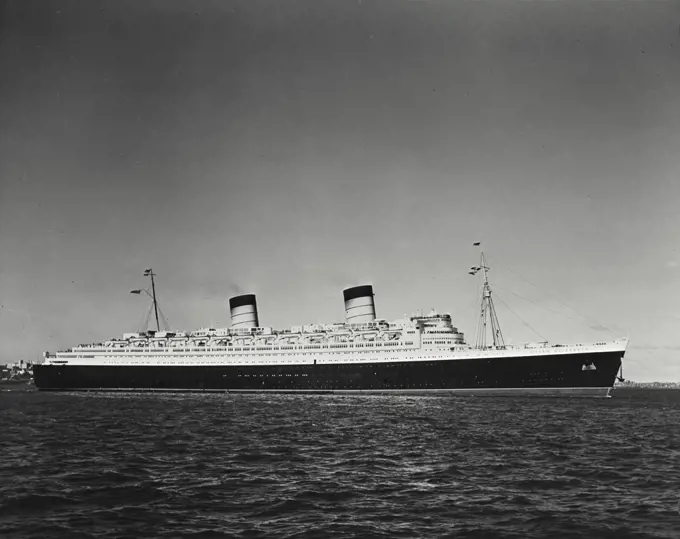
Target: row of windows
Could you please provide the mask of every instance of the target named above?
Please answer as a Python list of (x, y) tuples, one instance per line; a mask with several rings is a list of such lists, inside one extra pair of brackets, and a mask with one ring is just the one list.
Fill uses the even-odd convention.
[[(398, 346), (402, 345), (411, 346), (415, 343), (411, 341), (400, 342), (353, 343), (349, 344), (317, 345), (296, 345), (274, 346), (201, 346), (190, 348), (182, 347), (182, 348), (170, 346), (170, 347), (161, 346), (157, 347), (120, 347), (116, 346), (110, 347), (100, 347), (106, 350), (112, 349), (124, 351), (144, 351), (155, 348), (164, 349), (170, 349), (176, 352), (194, 352), (198, 350), (248, 351), (285, 350), (315, 349), (314, 350), (334, 348), (341, 348), (345, 349), (350, 348), (376, 347), (387, 346)], [(91, 350), (97, 351), (95, 348)]]
[[(294, 350), (296, 351), (305, 350), (336, 349), (340, 348), (345, 349), (350, 348), (354, 349), (359, 348), (366, 348), (387, 346), (391, 347), (404, 346), (414, 346), (414, 341), (409, 341), (405, 342), (370, 343), (350, 345), (321, 345), (266, 347), (251, 347), (247, 346), (239, 347), (207, 347), (200, 349), (202, 352), (209, 351), (207, 352), (262, 351), (271, 351)], [(194, 353), (199, 349), (191, 348), (166, 348), (163, 350), (170, 350), (175, 353)], [(131, 348), (116, 349), (123, 353), (128, 352), (134, 353), (148, 350), (144, 348)], [(102, 351), (108, 351), (111, 349), (105, 349)]]
[[(173, 358), (173, 360), (167, 359), (171, 356), (161, 356), (157, 359), (151, 360), (134, 360), (130, 357), (130, 361), (122, 362), (116, 359), (109, 358), (105, 358), (107, 364), (142, 364), (146, 365), (165, 364), (175, 365), (184, 362), (177, 361), (181, 358)], [(380, 361), (398, 361), (408, 359), (414, 359), (413, 357), (405, 358), (386, 357), (382, 358), (370, 358), (368, 362), (364, 359), (349, 358), (344, 362), (359, 362), (364, 363)], [(196, 363), (205, 364), (225, 364), (225, 361), (221, 359), (217, 360), (203, 357), (201, 358), (192, 358)], [(226, 364), (254, 364), (252, 365), (264, 364), (263, 360), (248, 360), (244, 361), (237, 358), (232, 358), (231, 361), (226, 362)], [(299, 362), (294, 360), (288, 360), (284, 361), (280, 361), (274, 364), (299, 364)], [(314, 361), (322, 361), (315, 357)], [(307, 363), (302, 365), (309, 365)]]
[[(253, 377), (251, 378), (260, 377), (299, 377), (297, 376), (304, 377), (308, 377), (307, 373), (299, 374), (295, 373), (295, 374), (290, 373), (284, 374), (280, 373), (276, 374), (266, 374), (262, 373), (260, 374), (238, 374), (238, 378), (242, 377), (246, 378)], [(223, 377), (228, 377), (228, 375), (223, 375)]]
[[(283, 354), (268, 354), (257, 359), (250, 356), (234, 356), (228, 357), (202, 356), (183, 356), (159, 355), (152, 358), (119, 357), (111, 356), (102, 356), (100, 357), (108, 363), (112, 363), (132, 361), (148, 364), (161, 363), (167, 363), (174, 364), (187, 361), (198, 362), (209, 362), (212, 364), (229, 363), (233, 362), (258, 364), (263, 362), (263, 360), (270, 361), (276, 357), (282, 356), (287, 357)], [(369, 357), (360, 358), (350, 357), (345, 360), (347, 362), (388, 361), (392, 360), (423, 359), (412, 356), (390, 357)], [(335, 355), (346, 355), (341, 353), (330, 353), (320, 357), (317, 354), (307, 353), (298, 356), (313, 356), (308, 359), (328, 361), (334, 361), (328, 356)], [(294, 364), (300, 361), (296, 359), (281, 359), (278, 363)], [(437, 357), (442, 358), (442, 355), (428, 355), (427, 357)]]
[[(402, 363), (407, 360), (417, 360), (424, 361), (425, 358), (419, 358), (412, 356), (408, 357), (400, 357), (372, 358), (369, 362), (351, 358), (342, 363), (353, 363), (358, 362), (357, 367), (361, 367), (374, 364), (378, 361)], [(310, 365), (309, 363), (303, 364), (291, 360), (272, 364), (265, 363), (261, 361), (249, 361), (232, 361), (226, 364), (267, 366), (272, 366), (288, 364), (298, 365), (302, 367), (306, 367)], [(122, 363), (122, 365), (144, 365), (148, 366), (159, 365), (173, 365), (177, 366), (179, 362), (165, 359), (160, 361), (133, 361)], [(216, 360), (200, 359), (200, 363), (197, 357), (196, 366), (205, 365), (225, 365), (224, 360)], [(104, 364), (115, 365), (121, 365), (121, 361), (111, 360), (107, 360)], [(444, 358), (444, 356), (438, 355), (431, 355), (426, 358), (428, 359)], [(333, 364), (338, 362), (332, 361), (325, 361), (318, 364)], [(186, 366), (183, 363), (179, 366)], [(316, 365), (317, 358), (314, 362)]]

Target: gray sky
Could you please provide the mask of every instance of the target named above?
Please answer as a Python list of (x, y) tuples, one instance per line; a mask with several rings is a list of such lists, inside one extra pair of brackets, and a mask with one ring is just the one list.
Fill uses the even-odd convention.
[(466, 271), (478, 259), (471, 242), (482, 240), (488, 253), (505, 338), (515, 343), (540, 339), (513, 312), (551, 342), (582, 342), (631, 335), (625, 376), (639, 380), (679, 380), (680, 269), (678, 204), (680, 196), (680, 3), (622, 2), (286, 1), (5, 1), (0, 25), (0, 361), (36, 358), (40, 353), (137, 330), (149, 304), (128, 290), (144, 286), (143, 269), (157, 270), (161, 308), (175, 329), (229, 325), (228, 298), (240, 292), (257, 293), (261, 323), (274, 326), (343, 320), (342, 287), (373, 283), (378, 315), (392, 320), (420, 308), (450, 311), (459, 327), (474, 341), (477, 283)]

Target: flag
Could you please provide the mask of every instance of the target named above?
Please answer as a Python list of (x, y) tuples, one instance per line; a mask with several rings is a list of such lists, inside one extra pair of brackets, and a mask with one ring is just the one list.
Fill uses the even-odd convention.
[(151, 274), (152, 270), (153, 269), (146, 269), (144, 273), (145, 276)]
[(479, 246), (481, 242), (474, 242), (473, 245), (475, 246)]
[(133, 294), (141, 294), (141, 290), (139, 289), (134, 289), (136, 290), (131, 290), (130, 293)]

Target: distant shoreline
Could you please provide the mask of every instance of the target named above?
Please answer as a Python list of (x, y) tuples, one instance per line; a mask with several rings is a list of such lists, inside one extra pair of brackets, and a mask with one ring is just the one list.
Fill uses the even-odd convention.
[(680, 389), (680, 383), (676, 382), (627, 382), (623, 383), (614, 385), (613, 389), (624, 389), (628, 388), (632, 389), (636, 388), (643, 389)]

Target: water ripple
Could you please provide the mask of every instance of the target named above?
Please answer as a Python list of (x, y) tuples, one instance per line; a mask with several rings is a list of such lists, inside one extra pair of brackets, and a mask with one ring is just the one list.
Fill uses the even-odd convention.
[(379, 537), (618, 538), (672, 538), (680, 527), (679, 513), (680, 392), (639, 394), (605, 400), (498, 399), (352, 396), (50, 394), (23, 391), (0, 393), (0, 536), (21, 538), (230, 537), (277, 538)]

